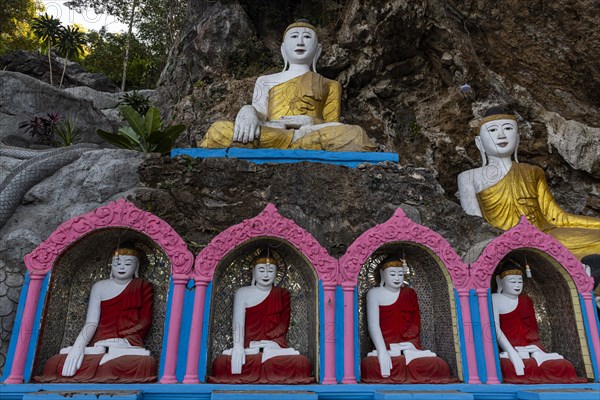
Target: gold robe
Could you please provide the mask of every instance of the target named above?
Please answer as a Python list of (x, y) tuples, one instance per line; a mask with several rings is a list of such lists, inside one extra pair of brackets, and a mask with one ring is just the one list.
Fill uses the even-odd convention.
[(584, 255), (600, 253), (600, 218), (582, 216), (566, 213), (556, 203), (547, 184), (544, 171), (540, 167), (514, 162), (507, 175), (494, 185), (478, 193), (477, 198), (484, 218), (492, 225), (503, 230), (507, 230), (518, 224), (520, 217), (525, 214), (527, 219), (540, 230), (553, 236), (569, 249), (580, 260)]
[[(305, 135), (292, 144), (294, 129), (283, 129), (264, 126), (260, 127), (260, 139), (246, 145), (239, 143), (232, 144), (235, 123), (227, 121), (219, 121), (213, 123), (198, 146), (206, 148), (225, 148), (232, 147), (293, 149), (361, 152), (362, 151), (374, 151), (376, 147), (360, 126), (339, 124), (322, 127)], [(275, 121), (284, 116), (306, 115), (313, 117), (314, 124), (331, 123), (339, 123), (341, 111), (341, 86), (338, 82), (327, 79), (315, 72), (308, 72), (302, 75), (272, 87), (269, 91), (268, 110), (268, 121)]]

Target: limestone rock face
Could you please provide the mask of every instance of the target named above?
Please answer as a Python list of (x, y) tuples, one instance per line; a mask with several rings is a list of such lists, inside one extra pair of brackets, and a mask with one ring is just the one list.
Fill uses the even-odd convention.
[[(190, 14), (180, 41), (161, 80), (162, 106), (170, 118), (189, 125), (188, 136), (181, 138), (180, 146), (192, 146), (214, 120), (221, 119), (233, 120), (241, 105), (250, 102), (254, 80), (258, 74), (277, 72), (282, 30), (296, 18), (307, 17), (317, 25), (324, 50), (318, 65), (319, 73), (343, 83), (343, 122), (362, 125), (384, 150), (399, 152), (402, 162), (431, 169), (451, 201), (457, 189), (456, 178), (460, 172), (480, 165), (472, 128), (488, 106), (499, 104), (518, 114), (521, 131), (520, 161), (542, 166), (546, 171), (554, 193), (559, 200), (575, 197), (580, 199), (570, 211), (592, 215), (600, 214), (600, 186), (597, 169), (597, 130), (600, 126), (600, 73), (595, 55), (600, 53), (600, 34), (595, 3), (590, 0), (573, 0), (569, 4), (559, 3), (476, 0), (472, 1), (444, 0), (439, 2), (398, 0), (304, 1), (312, 7), (300, 8), (298, 1), (282, 0), (265, 3), (252, 0), (233, 1), (189, 1)], [(270, 52), (261, 71), (239, 77), (233, 65), (217, 55), (245, 43), (242, 38), (254, 35)], [(465, 97), (458, 88), (467, 82), (472, 89)], [(237, 51), (238, 60), (244, 62), (246, 53)]]
[[(139, 183), (137, 171), (144, 157), (141, 153), (124, 150), (105, 150), (85, 152), (80, 159), (69, 165), (64, 167), (52, 176), (34, 187), (27, 193), (20, 206), (0, 231), (0, 372), (3, 368), (16, 313), (19, 296), (25, 272), (23, 257), (44, 241), (62, 223), (77, 215), (87, 212), (118, 198), (127, 198), (133, 195), (134, 189)], [(0, 156), (0, 166), (13, 167), (16, 161), (10, 162)]]
[(96, 133), (96, 129), (112, 130), (111, 123), (104, 115), (94, 108), (92, 102), (72, 96), (64, 91), (21, 73), (0, 71), (0, 137), (5, 143), (24, 147), (35, 142), (34, 138), (18, 129), (19, 124), (28, 120), (33, 116), (45, 117), (47, 113), (58, 113), (64, 117), (77, 118), (77, 126), (81, 136), (81, 142), (90, 143), (102, 143), (103, 141)]

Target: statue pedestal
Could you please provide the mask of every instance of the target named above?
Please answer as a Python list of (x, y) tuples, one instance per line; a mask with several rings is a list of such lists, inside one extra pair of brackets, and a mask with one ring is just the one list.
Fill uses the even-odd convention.
[(347, 166), (348, 167), (354, 168), (363, 163), (368, 163), (375, 164), (388, 161), (388, 162), (399, 163), (399, 156), (397, 153), (377, 152), (335, 152), (315, 150), (292, 150), (236, 148), (218, 149), (184, 148), (176, 148), (171, 151), (171, 158), (180, 155), (185, 155), (195, 158), (233, 158), (245, 160), (258, 164), (273, 163), (285, 163), (308, 162), (322, 163)]

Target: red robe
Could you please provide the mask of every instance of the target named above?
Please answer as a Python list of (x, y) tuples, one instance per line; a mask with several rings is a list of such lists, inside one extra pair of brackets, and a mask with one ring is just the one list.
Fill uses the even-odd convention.
[[(502, 358), (500, 360), (503, 382), (517, 384), (564, 383), (586, 383), (588, 379), (578, 377), (574, 367), (568, 360), (550, 360), (543, 362), (539, 367), (533, 358), (523, 360), (525, 366), (524, 375), (518, 376), (510, 359)], [(540, 342), (538, 327), (532, 300), (525, 294), (521, 294), (518, 299), (517, 307), (511, 312), (499, 315), (500, 326), (505, 336), (513, 346), (522, 346), (535, 345), (545, 351)]]
[[(90, 342), (92, 344), (104, 339), (119, 338), (127, 339), (132, 346), (144, 346), (144, 339), (151, 326), (152, 316), (153, 287), (151, 283), (141, 279), (133, 279), (121, 294), (111, 299), (101, 302), (100, 320), (94, 336)], [(34, 377), (33, 381), (43, 383), (143, 383), (152, 382), (157, 379), (156, 362), (153, 356), (138, 356), (130, 355), (119, 357), (99, 366), (103, 355), (85, 355), (82, 365), (73, 377), (62, 377), (62, 370), (67, 354), (60, 354), (52, 357), (45, 363), (42, 375)]]
[[(451, 377), (450, 369), (445, 361), (438, 357), (429, 357), (416, 359), (406, 365), (405, 355), (392, 357), (392, 366), (389, 377), (382, 377), (378, 358), (373, 356), (364, 358), (361, 363), (361, 383), (451, 383), (458, 380)], [(391, 343), (411, 342), (417, 350), (421, 350), (420, 337), (420, 314), (416, 292), (412, 288), (402, 287), (397, 300), (393, 304), (385, 306), (379, 306), (379, 322), (385, 344), (389, 351)]]
[[(241, 383), (306, 384), (313, 383), (314, 379), (311, 375), (311, 364), (309, 359), (303, 355), (277, 356), (269, 359), (262, 364), (262, 353), (254, 355), (246, 355), (246, 361), (242, 368), (242, 374), (231, 375), (231, 356), (225, 355), (220, 355), (212, 362), (212, 375), (207, 378), (207, 383)], [(250, 341), (272, 340), (284, 348), (288, 347), (286, 340), (290, 319), (290, 296), (288, 290), (274, 286), (267, 297), (258, 305), (246, 308), (245, 321), (244, 347), (248, 347)]]

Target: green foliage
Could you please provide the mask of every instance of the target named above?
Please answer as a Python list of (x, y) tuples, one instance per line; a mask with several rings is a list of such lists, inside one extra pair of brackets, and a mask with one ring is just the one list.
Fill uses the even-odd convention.
[(59, 141), (54, 142), (61, 147), (66, 147), (70, 146), (74, 144), (79, 140), (81, 136), (77, 129), (77, 119), (72, 120), (68, 115), (64, 121), (60, 122), (55, 128), (55, 132), (59, 139)]
[[(122, 81), (123, 62), (125, 55), (125, 50), (126, 34), (119, 34), (109, 33), (104, 30), (98, 32), (92, 31), (87, 34), (87, 38), (89, 49), (89, 54), (82, 60), (81, 64), (87, 71), (103, 73), (119, 86)], [(155, 58), (145, 44), (133, 37), (130, 46), (130, 65), (127, 76), (127, 90), (146, 88), (154, 88), (159, 77), (160, 73), (162, 67), (155, 62)]]
[(85, 34), (79, 31), (79, 27), (75, 26), (69, 26), (65, 27), (61, 26), (59, 32), (58, 42), (57, 46), (60, 54), (64, 56), (66, 60), (63, 67), (59, 88), (62, 86), (69, 58), (83, 54), (85, 42)]
[(36, 50), (38, 42), (31, 29), (31, 25), (35, 17), (42, 9), (41, 3), (37, 0), (2, 0), (0, 3), (0, 55), (4, 54), (17, 50)]
[(32, 30), (35, 35), (40, 41), (42, 45), (42, 49), (44, 52), (52, 50), (50, 49), (57, 44), (59, 40), (61, 28), (62, 27), (59, 19), (54, 18), (46, 13), (35, 18), (32, 25)]
[(115, 133), (101, 130), (97, 130), (98, 135), (110, 143), (118, 147), (128, 149), (140, 151), (146, 153), (152, 152), (167, 153), (171, 150), (178, 136), (187, 128), (183, 125), (175, 125), (165, 129), (161, 121), (159, 112), (156, 107), (151, 107), (144, 117), (137, 112), (130, 106), (122, 106), (121, 111), (130, 126), (123, 126)]
[[(135, 90), (130, 92), (123, 93), (122, 98), (119, 104), (121, 109), (125, 106), (128, 106), (134, 109), (138, 114), (142, 115), (146, 115), (150, 107), (150, 102), (149, 98), (140, 94)], [(120, 114), (124, 117), (123, 113)]]

